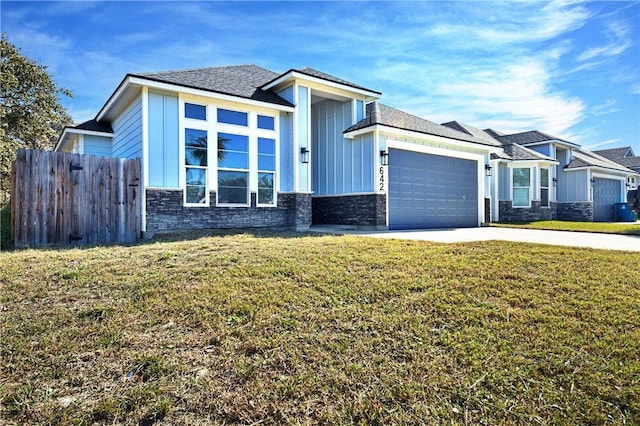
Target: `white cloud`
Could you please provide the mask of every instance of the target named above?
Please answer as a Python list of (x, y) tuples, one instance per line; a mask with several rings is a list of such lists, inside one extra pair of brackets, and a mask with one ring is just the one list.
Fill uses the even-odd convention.
[(603, 56), (607, 57), (611, 57), (619, 55), (628, 49), (632, 45), (632, 41), (629, 36), (629, 29), (621, 23), (615, 22), (611, 22), (608, 26), (606, 36), (608, 39), (608, 43), (600, 46), (588, 49), (578, 56), (578, 60), (584, 61)]

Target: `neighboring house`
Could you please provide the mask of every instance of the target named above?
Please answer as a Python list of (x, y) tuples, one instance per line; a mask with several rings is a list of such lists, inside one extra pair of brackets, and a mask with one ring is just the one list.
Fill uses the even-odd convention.
[[(501, 164), (498, 170), (498, 177), (500, 208), (493, 220), (542, 220), (553, 218), (564, 220), (589, 221), (614, 221), (613, 204), (626, 201), (626, 180), (636, 174), (627, 168), (591, 152), (581, 149), (578, 145), (538, 131), (530, 131), (511, 135), (507, 135), (493, 131), (487, 131), (506, 147), (511, 143), (533, 151), (545, 158), (527, 158), (512, 163), (495, 158)], [(540, 212), (537, 216), (535, 212), (517, 214), (519, 208), (529, 208)], [(528, 201), (526, 197), (526, 188), (530, 188)], [(505, 178), (505, 166), (509, 168)], [(506, 200), (511, 202), (510, 209)]]
[(634, 171), (639, 175), (627, 177), (627, 202), (632, 205), (637, 209), (640, 208), (640, 156), (636, 156), (630, 146), (622, 148), (618, 148), (593, 151), (597, 154)]
[[(595, 150), (594, 153), (608, 159), (640, 174), (640, 156), (636, 156), (630, 146), (622, 148), (618, 148), (602, 150)], [(628, 190), (636, 190), (640, 183), (639, 179), (634, 176), (630, 176), (628, 182)]]
[[(508, 140), (511, 136), (492, 131), (483, 131), (455, 122), (440, 125), (378, 103), (381, 93), (310, 68), (295, 69), (279, 74), (254, 65), (236, 66), (127, 75), (92, 121), (64, 129), (56, 147), (58, 151), (141, 159), (142, 168), (143, 198), (142, 229), (148, 234), (198, 228), (249, 228), (266, 227), (304, 229), (313, 223), (392, 229), (478, 226), (491, 219), (517, 220), (527, 208), (531, 214), (551, 218), (562, 211), (561, 200), (591, 202), (590, 196), (563, 195), (571, 188), (560, 179), (573, 157), (565, 151), (576, 151), (579, 146), (553, 138), (545, 144)], [(625, 176), (624, 170), (598, 171), (601, 175)], [(558, 177), (558, 191), (549, 184)], [(583, 214), (585, 220), (593, 220), (593, 214)]]

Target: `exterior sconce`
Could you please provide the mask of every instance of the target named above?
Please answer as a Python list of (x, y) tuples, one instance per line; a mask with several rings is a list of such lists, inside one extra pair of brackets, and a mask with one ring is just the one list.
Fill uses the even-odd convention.
[(381, 150), (380, 153), (380, 164), (383, 166), (387, 166), (388, 164), (389, 159), (389, 155), (387, 151)]
[(492, 175), (492, 166), (488, 164), (486, 164), (485, 167), (485, 173), (487, 177), (491, 177)]
[(591, 185), (594, 186), (596, 181), (596, 180), (593, 176), (590, 180)]
[(554, 187), (557, 186), (558, 180), (558, 179), (554, 177), (552, 180), (553, 181), (553, 185)]
[(301, 157), (301, 162), (305, 164), (309, 163), (309, 149), (306, 147), (301, 147), (300, 151)]

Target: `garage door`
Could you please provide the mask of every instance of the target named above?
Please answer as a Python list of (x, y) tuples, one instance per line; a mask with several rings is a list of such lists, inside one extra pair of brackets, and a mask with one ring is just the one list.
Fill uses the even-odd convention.
[(614, 219), (613, 205), (621, 201), (621, 185), (620, 181), (610, 179), (596, 178), (593, 187), (593, 199), (594, 221), (613, 221)]
[(473, 227), (478, 226), (478, 174), (476, 161), (400, 150), (389, 149), (389, 229)]

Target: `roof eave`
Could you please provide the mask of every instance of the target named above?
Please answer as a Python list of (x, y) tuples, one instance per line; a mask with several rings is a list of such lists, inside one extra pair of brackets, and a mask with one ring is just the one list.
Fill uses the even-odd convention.
[(286, 83), (297, 80), (297, 79), (306, 80), (319, 84), (350, 91), (365, 96), (367, 101), (379, 99), (382, 93), (368, 89), (359, 88), (351, 85), (335, 82), (307, 74), (297, 70), (292, 69), (268, 82), (264, 85), (260, 87), (263, 90), (270, 90), (277, 87), (286, 85)]
[(403, 136), (407, 136), (417, 138), (423, 138), (427, 136), (437, 142), (442, 142), (479, 149), (481, 147), (489, 152), (489, 153), (502, 151), (502, 147), (487, 145), (477, 142), (466, 141), (454, 138), (447, 137), (419, 131), (403, 129), (402, 128), (381, 124), (374, 124), (363, 128), (344, 133), (344, 137), (351, 139), (357, 136), (377, 131), (399, 134)]
[(638, 174), (631, 169), (624, 170), (592, 165), (587, 165), (585, 166), (573, 167), (569, 168), (565, 166), (564, 171), (569, 172), (573, 171), (590, 170), (597, 170), (609, 172), (613, 172), (626, 175), (633, 174)]
[(92, 130), (80, 129), (70, 126), (65, 126), (55, 146), (54, 151), (58, 151), (61, 146), (63, 142), (68, 136), (78, 134), (86, 135), (90, 136), (113, 137), (113, 132), (105, 132)]
[(100, 121), (108, 117), (109, 112), (115, 107), (122, 96), (131, 88), (136, 86), (140, 87), (145, 86), (156, 89), (190, 94), (207, 97), (212, 97), (235, 102), (240, 102), (252, 105), (288, 112), (294, 112), (294, 107), (290, 103), (283, 99), (283, 103), (288, 103), (288, 105), (256, 100), (244, 97), (211, 90), (203, 89), (187, 85), (182, 85), (174, 83), (170, 83), (151, 78), (130, 74), (127, 75), (100, 111), (96, 117), (96, 121)]

